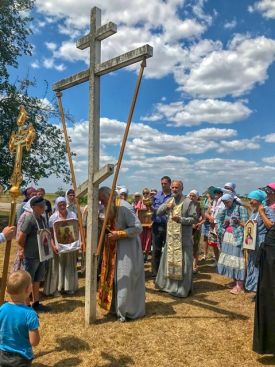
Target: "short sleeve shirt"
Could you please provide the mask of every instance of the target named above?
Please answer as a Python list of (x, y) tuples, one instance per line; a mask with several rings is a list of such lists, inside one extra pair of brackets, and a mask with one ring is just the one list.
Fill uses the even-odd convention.
[(3, 304), (0, 308), (0, 350), (13, 353), (18, 353), (23, 357), (30, 360), (34, 357), (33, 356), (32, 347), (29, 340), (29, 331), (33, 331), (39, 329), (39, 320), (37, 315), (35, 311), (31, 308), (25, 305), (21, 304), (13, 304), (8, 302)]
[(39, 254), (37, 238), (37, 234), (38, 228), (37, 223), (39, 224), (39, 228), (42, 229), (46, 227), (44, 221), (42, 217), (38, 218), (37, 217), (35, 221), (34, 215), (28, 215), (24, 217), (20, 230), (27, 235), (24, 250), (24, 254), (26, 258), (30, 258), (39, 259)]

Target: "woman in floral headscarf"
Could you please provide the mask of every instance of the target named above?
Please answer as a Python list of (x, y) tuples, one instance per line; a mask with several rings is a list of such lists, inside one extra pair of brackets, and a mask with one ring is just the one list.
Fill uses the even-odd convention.
[(266, 193), (260, 190), (256, 190), (249, 193), (248, 196), (252, 210), (250, 219), (257, 222), (257, 229), (256, 246), (255, 250), (248, 250), (248, 260), (247, 273), (246, 277), (245, 286), (246, 290), (256, 292), (257, 288), (258, 278), (259, 272), (258, 267), (255, 266), (258, 252), (260, 247), (264, 240), (268, 229), (271, 228), (275, 220), (275, 211), (268, 207), (262, 205), (266, 198)]
[(223, 275), (233, 279), (231, 286), (232, 288), (230, 292), (237, 295), (243, 291), (243, 285), (245, 277), (245, 263), (242, 250), (243, 248), (243, 229), (244, 225), (248, 219), (248, 213), (246, 208), (235, 201), (234, 194), (228, 193), (223, 195), (221, 199), (226, 207), (220, 212), (219, 212), (216, 218), (219, 238), (221, 245), (221, 250), (218, 262), (218, 272)]

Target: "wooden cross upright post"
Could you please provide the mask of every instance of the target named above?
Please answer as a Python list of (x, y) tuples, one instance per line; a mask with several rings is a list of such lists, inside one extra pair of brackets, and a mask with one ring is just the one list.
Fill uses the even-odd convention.
[(100, 76), (117, 70), (153, 56), (153, 48), (147, 44), (143, 46), (102, 63), (101, 62), (101, 41), (117, 32), (117, 25), (111, 22), (101, 26), (101, 10), (95, 6), (91, 11), (90, 24), (90, 33), (77, 41), (77, 48), (83, 50), (90, 47), (90, 67), (86, 70), (59, 81), (53, 85), (53, 89), (56, 93), (87, 81), (89, 81), (89, 97), (90, 103), (89, 116), (88, 175), (88, 183), (85, 188), (88, 193), (88, 210), (87, 233), (86, 262), (85, 304), (85, 324), (88, 325), (96, 321), (96, 302), (97, 280), (97, 256), (96, 256), (98, 237), (98, 192), (99, 184), (113, 172), (113, 168), (108, 165), (99, 170), (100, 134)]

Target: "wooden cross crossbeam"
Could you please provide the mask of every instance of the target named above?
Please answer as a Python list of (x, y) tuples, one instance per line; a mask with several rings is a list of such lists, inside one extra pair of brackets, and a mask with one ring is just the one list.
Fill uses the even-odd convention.
[[(95, 184), (99, 184), (101, 183), (109, 177), (114, 171), (114, 165), (112, 164), (108, 164), (104, 166), (101, 169), (94, 174), (94, 178), (93, 183)], [(85, 181), (85, 182), (78, 186), (78, 188), (76, 194), (77, 197), (81, 197), (87, 194), (88, 190), (88, 180)]]
[[(96, 30), (96, 34), (95, 39), (101, 41), (116, 33), (117, 33), (117, 26), (114, 22), (110, 22), (102, 26)], [(91, 35), (89, 34), (84, 36), (76, 42), (76, 47), (79, 49), (83, 50), (89, 47), (90, 45), (90, 41)]]
[(89, 83), (89, 134), (88, 157), (88, 180), (81, 185), (76, 192), (79, 197), (88, 192), (88, 206), (87, 231), (86, 264), (85, 297), (85, 323), (88, 324), (96, 320), (96, 302), (97, 280), (97, 260), (98, 224), (98, 191), (100, 183), (113, 173), (115, 167), (109, 164), (100, 169), (99, 166), (100, 144), (100, 77), (104, 75), (143, 60), (144, 65), (144, 60), (153, 56), (153, 48), (148, 44), (101, 63), (101, 41), (117, 32), (117, 25), (111, 22), (101, 26), (101, 10), (95, 6), (91, 11), (90, 24), (90, 30), (89, 34), (84, 36), (77, 41), (76, 47), (82, 50), (90, 47), (90, 64), (89, 68), (59, 81), (54, 84), (51, 88), (56, 92), (60, 92), (67, 89), (88, 81)]
[[(113, 72), (121, 68), (125, 67), (142, 60), (153, 56), (153, 48), (147, 44), (143, 46), (114, 58), (95, 66), (95, 76), (101, 76), (108, 73)], [(90, 69), (87, 69), (71, 76), (63, 79), (53, 85), (52, 89), (55, 91), (59, 91), (67, 89), (82, 83), (88, 81), (90, 77)], [(89, 37), (88, 35), (84, 37)]]

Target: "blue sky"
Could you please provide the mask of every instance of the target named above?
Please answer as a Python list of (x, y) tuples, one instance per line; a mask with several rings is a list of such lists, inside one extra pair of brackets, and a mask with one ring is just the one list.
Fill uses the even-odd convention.
[[(40, 98), (45, 98), (45, 103), (52, 103), (54, 96), (50, 87), (45, 96), (46, 87), (45, 79), (50, 86), (57, 81), (87, 68), (89, 63), (88, 50), (80, 51), (75, 46), (76, 40), (88, 33), (90, 8), (97, 5), (102, 11), (102, 25), (111, 20), (118, 25), (118, 33), (102, 41), (102, 61), (111, 58), (147, 43), (154, 47), (154, 56), (148, 62), (137, 103), (120, 177), (118, 182), (127, 186), (131, 192), (140, 191), (146, 186), (159, 188), (160, 177), (166, 175), (183, 180), (186, 192), (195, 188), (202, 192), (210, 185), (222, 186), (227, 180), (237, 183), (237, 191), (241, 194), (275, 180), (275, 102), (275, 0), (269, 0), (169, 0), (165, 1), (157, 0), (103, 0), (99, 1), (77, 0), (37, 0), (32, 23), (33, 35), (29, 38), (34, 46), (33, 56), (20, 58), (18, 70), (12, 70), (12, 77), (25, 76), (36, 79), (38, 85), (30, 92)], [(135, 84), (139, 64), (101, 78), (101, 165), (116, 162)], [(80, 185), (87, 177), (88, 109), (88, 83), (64, 91), (64, 109), (73, 115), (76, 124), (69, 126), (73, 150), (77, 155), (75, 162), (77, 180)], [(39, 183), (52, 192), (63, 183), (52, 177)]]

